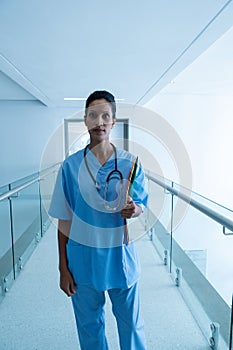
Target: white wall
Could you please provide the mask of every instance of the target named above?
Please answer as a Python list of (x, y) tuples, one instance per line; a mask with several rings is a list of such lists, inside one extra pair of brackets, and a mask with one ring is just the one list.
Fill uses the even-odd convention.
[[(229, 208), (233, 209), (233, 81), (233, 27), (205, 52), (191, 65), (180, 74), (166, 87), (146, 105), (166, 119), (175, 129), (183, 141), (192, 164), (193, 182), (193, 190)], [(223, 236), (221, 226), (194, 209), (189, 208), (181, 224), (174, 232), (174, 237), (184, 249), (199, 249), (207, 251), (207, 275), (209, 280), (229, 304), (231, 303), (233, 266), (232, 262), (233, 236)], [(218, 211), (232, 218), (232, 214), (218, 207)], [(183, 169), (187, 166), (184, 162)], [(207, 206), (211, 204), (206, 201)], [(173, 175), (171, 167), (171, 175)]]
[[(48, 108), (36, 101), (0, 101), (0, 123), (1, 127), (0, 148), (0, 186), (2, 186), (39, 170), (43, 151), (57, 127), (60, 125), (63, 119), (68, 117), (75, 112), (71, 109)], [(55, 155), (50, 157), (50, 164), (57, 160)], [(59, 143), (60, 139), (56, 141)]]
[(193, 189), (198, 192), (229, 207), (233, 208), (233, 102), (232, 98), (233, 94), (233, 49), (232, 45), (233, 33), (233, 29), (231, 29), (210, 48), (204, 53), (191, 65), (186, 69), (172, 82), (145, 106), (154, 110), (166, 119), (175, 129), (183, 141), (190, 157), (193, 171)]

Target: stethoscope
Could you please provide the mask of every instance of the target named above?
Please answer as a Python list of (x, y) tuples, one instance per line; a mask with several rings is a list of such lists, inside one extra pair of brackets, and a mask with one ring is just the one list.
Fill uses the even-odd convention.
[[(115, 159), (114, 160), (115, 166), (113, 170), (108, 174), (106, 181), (104, 192), (104, 205), (107, 210), (113, 210), (113, 211), (118, 209), (120, 205), (122, 196), (123, 180), (123, 176), (120, 170), (118, 170), (117, 161), (117, 154), (116, 147), (111, 143), (112, 146), (114, 150)], [(107, 204), (107, 194), (110, 180), (114, 177), (115, 179), (116, 174), (120, 179), (120, 194), (119, 194), (117, 203), (115, 207), (112, 207)], [(88, 164), (86, 155), (87, 153), (88, 145), (87, 145), (84, 150), (84, 159), (86, 168), (94, 184), (97, 191), (99, 191), (101, 187), (94, 177), (90, 169)]]

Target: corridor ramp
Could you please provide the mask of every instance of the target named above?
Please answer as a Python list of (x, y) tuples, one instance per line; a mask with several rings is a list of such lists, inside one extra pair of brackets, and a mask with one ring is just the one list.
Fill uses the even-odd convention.
[[(77, 338), (76, 328), (70, 299), (59, 289), (56, 232), (56, 228), (51, 225), (19, 276), (0, 305), (0, 350), (76, 350), (80, 349)], [(142, 273), (140, 281), (142, 314), (144, 318), (148, 350), (201, 350), (210, 349), (208, 344), (181, 295), (170, 276), (167, 270), (148, 237), (144, 236), (135, 243), (141, 263)], [(120, 350), (119, 345), (115, 320), (112, 315), (110, 302), (107, 297), (106, 310), (106, 332), (110, 350)]]

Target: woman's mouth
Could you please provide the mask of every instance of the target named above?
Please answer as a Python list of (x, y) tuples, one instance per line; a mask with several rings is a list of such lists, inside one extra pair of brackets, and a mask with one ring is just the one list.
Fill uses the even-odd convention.
[(101, 134), (105, 133), (105, 129), (103, 128), (95, 128), (91, 130), (96, 134)]

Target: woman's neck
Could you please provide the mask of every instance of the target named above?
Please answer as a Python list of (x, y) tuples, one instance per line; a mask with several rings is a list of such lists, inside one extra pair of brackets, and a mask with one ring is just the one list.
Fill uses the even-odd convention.
[(91, 142), (88, 147), (96, 157), (98, 160), (102, 165), (106, 163), (106, 161), (110, 158), (114, 151), (114, 148), (112, 144), (108, 141), (105, 141), (98, 143)]

